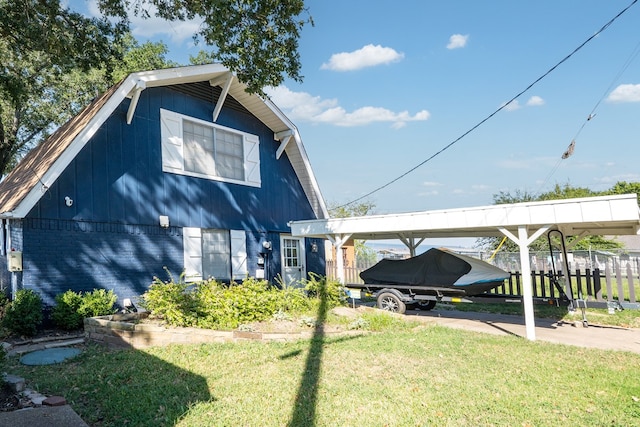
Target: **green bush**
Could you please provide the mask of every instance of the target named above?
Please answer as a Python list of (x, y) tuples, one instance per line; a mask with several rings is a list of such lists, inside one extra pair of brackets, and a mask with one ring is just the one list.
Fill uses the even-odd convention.
[(42, 304), (41, 298), (37, 293), (30, 289), (21, 289), (16, 292), (15, 299), (9, 305), (3, 319), (3, 324), (10, 332), (21, 335), (28, 336), (34, 336), (43, 319)]
[(52, 318), (55, 324), (59, 327), (66, 330), (73, 330), (82, 328), (84, 316), (79, 312), (82, 302), (82, 295), (68, 289), (68, 291), (55, 297), (56, 304), (52, 311)]
[(297, 288), (288, 288), (281, 290), (271, 286), (267, 281), (248, 277), (241, 283), (233, 283), (226, 285), (214, 280), (203, 281), (190, 288), (185, 283), (165, 282), (156, 279), (142, 297), (140, 304), (155, 317), (157, 317), (174, 326), (194, 326), (202, 328), (234, 329), (241, 324), (269, 320), (276, 312), (286, 312), (297, 313), (309, 309), (310, 303), (303, 289)]
[(164, 282), (156, 277), (148, 290), (143, 294), (139, 304), (155, 317), (159, 317), (169, 324), (177, 326), (192, 326), (195, 318), (195, 303), (193, 299), (193, 295), (187, 291), (187, 283), (170, 281)]
[(71, 330), (82, 328), (84, 318), (113, 314), (115, 311), (114, 305), (118, 299), (113, 290), (95, 289), (91, 292), (75, 292), (70, 290), (55, 297), (56, 304), (52, 311), (52, 317), (55, 324), (62, 329)]
[(312, 297), (322, 301), (326, 304), (326, 308), (329, 309), (346, 304), (347, 298), (344, 288), (337, 280), (332, 280), (314, 273), (310, 273), (309, 278), (305, 283), (305, 288), (311, 298)]
[(80, 307), (78, 308), (78, 312), (83, 318), (101, 316), (113, 314), (116, 310), (114, 306), (117, 300), (117, 296), (113, 290), (95, 289), (93, 291), (82, 294)]

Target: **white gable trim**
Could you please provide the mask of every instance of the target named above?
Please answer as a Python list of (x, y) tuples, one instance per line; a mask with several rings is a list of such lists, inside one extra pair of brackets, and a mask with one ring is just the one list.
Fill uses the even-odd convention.
[[(56, 180), (86, 144), (96, 133), (102, 125), (135, 86), (134, 80), (130, 78), (121, 84), (118, 90), (91, 119), (69, 146), (58, 158), (54, 163), (41, 178), (40, 182), (48, 189)], [(14, 217), (24, 218), (40, 199), (44, 194), (40, 185), (36, 185), (22, 201), (13, 213)]]
[(223, 82), (229, 85), (227, 92), (275, 133), (293, 129), (295, 144), (287, 143), (285, 147), (297, 176), (317, 217), (328, 218), (328, 211), (296, 128), (284, 114), (269, 100), (254, 94), (248, 94), (245, 90), (246, 86), (234, 78), (226, 80), (218, 80), (228, 77), (229, 70), (221, 64), (209, 64), (205, 65), (181, 67), (135, 73), (128, 76), (94, 116), (89, 121), (67, 148), (41, 178), (39, 184), (34, 186), (13, 211), (2, 213), (3, 217), (24, 218), (45, 193), (46, 189), (50, 187), (125, 98), (131, 97), (134, 105), (127, 114), (132, 121), (137, 103), (135, 99), (144, 88), (167, 86), (204, 81)]

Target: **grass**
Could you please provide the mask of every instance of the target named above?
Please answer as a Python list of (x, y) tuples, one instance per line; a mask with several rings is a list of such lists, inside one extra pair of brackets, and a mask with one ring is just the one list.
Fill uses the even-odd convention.
[[(249, 342), (110, 351), (102, 347), (88, 346), (80, 357), (63, 364), (31, 367), (19, 365), (16, 359), (9, 359), (9, 370), (28, 379), (30, 386), (46, 394), (61, 394), (90, 425), (113, 426), (467, 426), (638, 425), (640, 418), (640, 385), (637, 368), (640, 364), (639, 354), (586, 349), (531, 341), (512, 336), (502, 337), (401, 321), (384, 313), (367, 315), (361, 323), (380, 332), (347, 337), (327, 337), (317, 328), (313, 339), (284, 343)], [(321, 307), (318, 320), (330, 319)]]

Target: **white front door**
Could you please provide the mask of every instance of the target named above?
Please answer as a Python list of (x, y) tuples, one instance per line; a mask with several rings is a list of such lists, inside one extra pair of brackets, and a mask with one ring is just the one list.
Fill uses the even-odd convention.
[(306, 276), (306, 269), (304, 263), (304, 250), (303, 239), (299, 238), (295, 238), (288, 236), (281, 236), (281, 252), (282, 274), (283, 279), (286, 285), (299, 285)]

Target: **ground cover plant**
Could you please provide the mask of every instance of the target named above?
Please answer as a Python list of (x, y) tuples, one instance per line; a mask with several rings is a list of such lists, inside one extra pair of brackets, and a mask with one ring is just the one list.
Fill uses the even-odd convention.
[(530, 341), (517, 337), (503, 337), (402, 321), (385, 313), (375, 313), (366, 322), (383, 325), (381, 331), (354, 336), (327, 336), (318, 327), (313, 339), (282, 343), (246, 342), (227, 344), (179, 345), (138, 350), (112, 351), (90, 345), (77, 359), (57, 365), (29, 367), (18, 365), (15, 359), (10, 359), (10, 370), (29, 379), (29, 385), (46, 394), (62, 394), (76, 411), (91, 425), (110, 426), (136, 425), (141, 426), (363, 426), (483, 426), (636, 425), (640, 417), (640, 386), (637, 369), (640, 364), (640, 354), (587, 349)]

